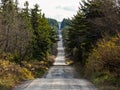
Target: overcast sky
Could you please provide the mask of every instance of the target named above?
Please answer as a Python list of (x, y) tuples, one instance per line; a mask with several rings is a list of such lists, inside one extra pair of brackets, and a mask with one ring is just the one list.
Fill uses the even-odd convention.
[[(68, 18), (69, 17), (70, 18), (74, 16), (72, 15), (75, 15), (78, 9), (79, 4), (80, 0), (27, 0), (29, 2), (30, 8), (37, 3), (40, 7), (41, 10), (42, 8), (42, 12), (45, 13), (45, 16), (51, 18), (53, 18), (59, 21), (62, 21), (63, 18)], [(24, 3), (26, 0), (19, 0), (19, 3), (21, 7), (23, 7)]]

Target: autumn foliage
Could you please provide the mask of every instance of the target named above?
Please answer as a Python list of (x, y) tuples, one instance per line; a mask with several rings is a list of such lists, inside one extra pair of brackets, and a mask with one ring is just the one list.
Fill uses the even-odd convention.
[[(90, 75), (93, 76), (95, 75), (97, 78), (101, 78), (99, 77), (101, 74), (101, 77), (107, 76), (109, 76), (105, 78), (105, 80), (107, 80), (111, 78), (112, 77), (116, 78), (116, 80), (119, 76), (120, 78), (120, 37), (112, 37), (114, 38), (107, 39), (103, 39), (99, 41), (97, 45), (99, 46), (95, 48), (94, 48), (90, 55), (89, 56), (87, 60), (86, 69), (86, 73), (88, 77)], [(104, 78), (103, 80), (104, 82)]]

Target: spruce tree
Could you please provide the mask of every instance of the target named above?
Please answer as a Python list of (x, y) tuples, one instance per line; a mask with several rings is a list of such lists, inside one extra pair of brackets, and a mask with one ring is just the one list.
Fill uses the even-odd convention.
[(31, 10), (31, 21), (34, 35), (33, 48), (33, 57), (38, 59), (40, 60), (45, 58), (46, 56), (47, 58), (48, 51), (50, 47), (51, 43), (51, 38), (50, 40), (51, 36), (50, 37), (51, 33), (52, 30), (48, 23), (48, 22), (45, 17), (44, 14), (41, 13), (41, 10), (39, 10), (39, 6), (37, 5), (35, 5), (34, 9)]

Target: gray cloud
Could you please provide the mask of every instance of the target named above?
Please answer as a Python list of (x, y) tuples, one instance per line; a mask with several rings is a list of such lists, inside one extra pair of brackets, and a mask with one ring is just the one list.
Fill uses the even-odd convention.
[(71, 7), (63, 7), (64, 10), (70, 11), (74, 11), (76, 10)]
[(62, 9), (62, 5), (61, 7), (60, 5), (55, 8), (57, 9)]
[(70, 6), (64, 6), (66, 7), (58, 6), (57, 5), (56, 9), (61, 9), (67, 11), (75, 11), (75, 9)]

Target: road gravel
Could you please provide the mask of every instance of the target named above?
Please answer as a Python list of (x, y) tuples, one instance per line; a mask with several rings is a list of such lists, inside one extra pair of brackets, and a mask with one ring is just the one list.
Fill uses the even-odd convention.
[(62, 41), (62, 37), (61, 32), (59, 35), (60, 41), (58, 41), (58, 54), (56, 58), (55, 62), (51, 68), (49, 70), (46, 75), (42, 78), (38, 78), (32, 81), (25, 83), (22, 85), (18, 86), (12, 90), (97, 90), (95, 86), (90, 82), (88, 80), (82, 79), (77, 78), (77, 76), (75, 71), (73, 67), (69, 66), (65, 63), (65, 54), (63, 45)]

